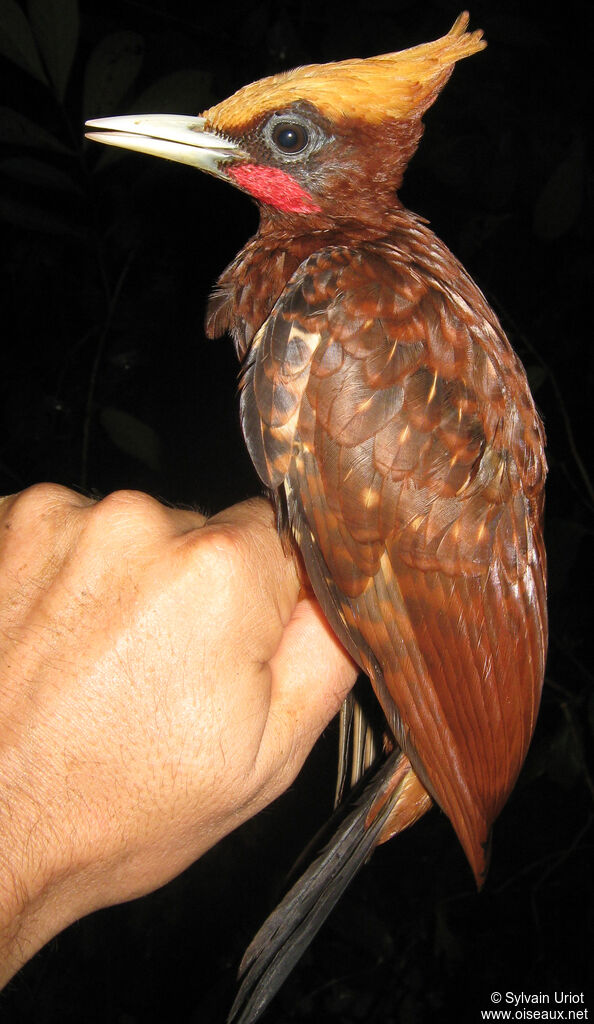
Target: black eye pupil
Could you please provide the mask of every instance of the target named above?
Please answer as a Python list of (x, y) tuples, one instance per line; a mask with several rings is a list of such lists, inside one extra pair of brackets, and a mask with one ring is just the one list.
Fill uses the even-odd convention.
[(289, 150), (293, 149), (299, 145), (299, 137), (297, 132), (293, 129), (289, 128), (285, 128), (279, 132), (278, 139), (278, 143), (281, 147)]
[(275, 130), (273, 134), (273, 140), (278, 147), (285, 152), (290, 153), (297, 153), (304, 149), (307, 144), (307, 134), (304, 128), (300, 125), (279, 125)]

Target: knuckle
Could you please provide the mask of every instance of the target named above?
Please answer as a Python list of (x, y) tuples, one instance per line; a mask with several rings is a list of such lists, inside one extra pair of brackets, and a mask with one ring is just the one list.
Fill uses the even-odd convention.
[(158, 504), (149, 496), (139, 491), (122, 489), (110, 493), (100, 500), (95, 507), (98, 515), (113, 516), (118, 517), (124, 515), (128, 516), (144, 514), (151, 503)]
[(52, 483), (37, 483), (16, 495), (12, 499), (12, 510), (13, 516), (28, 520), (32, 518), (47, 518), (55, 514), (69, 509), (85, 500), (75, 492), (61, 485)]
[(207, 526), (183, 535), (178, 542), (184, 559), (190, 553), (192, 569), (201, 580), (206, 591), (210, 593), (219, 607), (233, 608), (243, 591), (239, 581), (245, 556), (242, 550), (242, 540), (239, 531), (232, 527), (219, 526), (211, 531)]
[(6, 602), (6, 609), (24, 608), (40, 592), (47, 589), (59, 570), (72, 533), (69, 526), (75, 512), (80, 510), (87, 501), (75, 492), (56, 484), (42, 483), (34, 485), (11, 498), (3, 510), (0, 543), (1, 574), (0, 601)]
[(118, 490), (105, 496), (90, 509), (89, 526), (92, 532), (94, 526), (101, 532), (111, 530), (117, 536), (126, 535), (139, 540), (146, 534), (165, 522), (168, 510), (157, 501), (145, 493), (132, 490)]

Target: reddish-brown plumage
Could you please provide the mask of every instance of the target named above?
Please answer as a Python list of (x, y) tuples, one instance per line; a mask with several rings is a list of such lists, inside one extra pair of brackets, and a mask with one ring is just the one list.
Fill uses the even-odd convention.
[[(207, 330), (212, 337), (230, 330), (242, 363), (241, 418), (248, 449), (261, 478), (278, 504), (279, 515), (299, 546), (311, 584), (331, 627), (369, 678), (385, 715), (384, 749), (393, 751), (358, 819), (340, 831), (333, 849), (344, 867), (314, 866), (264, 927), (248, 952), (242, 1021), (253, 1021), (303, 948), (304, 941), (373, 847), (416, 820), (434, 799), (450, 818), (480, 885), (486, 872), (490, 830), (517, 778), (533, 732), (543, 679), (546, 644), (545, 559), (542, 534), (544, 435), (523, 370), (488, 303), (461, 265), (421, 219), (403, 209), (395, 193), (422, 133), (421, 117), (450, 76), (455, 61), (484, 47), (480, 32), (468, 33), (465, 13), (443, 39), (400, 54), (302, 69), (248, 86), (198, 119), (172, 118), (170, 135), (138, 137), (144, 121), (123, 118), (91, 125), (116, 134), (92, 137), (194, 163), (250, 192), (261, 205), (261, 229), (222, 275), (208, 307)], [(151, 131), (161, 127), (159, 119), (147, 119)]]
[(324, 611), (339, 635), (350, 634), (349, 648), (373, 682), (395, 739), (406, 752), (423, 784), (452, 820), (478, 880), (483, 879), (490, 826), (508, 796), (522, 764), (534, 726), (543, 676), (546, 629), (544, 562), (540, 519), (544, 478), (543, 434), (521, 367), (487, 302), (450, 252), (412, 215), (402, 209), (392, 215), (388, 237), (332, 231), (307, 239), (316, 250), (310, 257), (305, 237), (295, 247), (289, 237), (274, 248), (284, 255), (276, 278), (267, 247), (269, 225), (221, 279), (225, 303), (216, 297), (216, 329), (234, 329), (240, 350), (249, 345), (242, 383), (242, 421), (250, 453), (262, 478), (271, 489), (286, 491), (289, 519)]

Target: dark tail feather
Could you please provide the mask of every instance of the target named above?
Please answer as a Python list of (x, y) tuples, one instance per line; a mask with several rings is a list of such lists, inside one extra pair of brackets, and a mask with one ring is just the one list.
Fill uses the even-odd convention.
[(261, 927), (247, 949), (240, 966), (241, 985), (228, 1017), (228, 1024), (251, 1024), (258, 1019), (304, 952), (357, 872), (375, 847), (383, 827), (399, 796), (399, 787), (392, 792), (371, 824), (366, 828), (366, 820), (372, 807), (393, 778), (402, 754), (396, 749), (373, 776), (353, 810), (346, 816), (329, 844), (292, 887)]

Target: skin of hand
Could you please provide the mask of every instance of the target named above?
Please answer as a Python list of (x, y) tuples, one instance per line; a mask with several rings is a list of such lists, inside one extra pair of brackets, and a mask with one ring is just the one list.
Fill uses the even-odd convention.
[(296, 560), (282, 549), (269, 503), (258, 499), (239, 504), (209, 519), (195, 512), (168, 508), (144, 494), (119, 491), (97, 502), (55, 485), (43, 484), (0, 501), (0, 942), (0, 984), (4, 983), (50, 938), (74, 920), (98, 908), (135, 898), (165, 884), (223, 837), (278, 796), (293, 781), (315, 741), (337, 711), (356, 677), (355, 668), (328, 628), (315, 602), (302, 594)]

